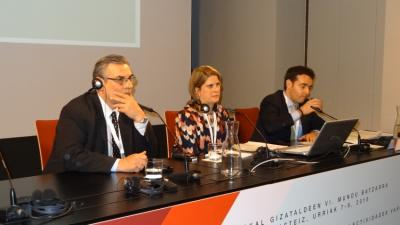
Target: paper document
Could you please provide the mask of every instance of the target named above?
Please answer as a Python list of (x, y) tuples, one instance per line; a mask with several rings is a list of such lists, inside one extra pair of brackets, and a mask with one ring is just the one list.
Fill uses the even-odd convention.
[[(261, 142), (256, 142), (251, 141), (241, 144), (240, 145), (241, 151), (244, 152), (254, 152), (256, 151), (258, 147), (265, 147), (265, 143)], [(272, 144), (268, 144), (268, 148), (271, 150), (274, 150), (287, 147), (288, 146)]]
[[(222, 159), (216, 160), (211, 160), (207, 157), (209, 156), (207, 154), (204, 159), (200, 159), (203, 161), (208, 162), (213, 162), (218, 163), (222, 162)], [(252, 156), (253, 154), (249, 152), (246, 152), (242, 151), (241, 153), (241, 157), (242, 159)]]
[[(240, 144), (241, 156), (242, 158), (246, 158), (252, 156), (256, 151), (258, 147), (264, 147), (265, 145), (265, 143), (261, 142), (256, 142), (251, 141), (244, 143)], [(271, 150), (274, 150), (282, 148), (286, 148), (288, 146), (272, 144), (268, 144), (268, 148)], [(217, 163), (221, 162), (221, 160), (215, 161), (208, 159), (207, 154), (206, 157), (201, 161), (213, 162), (217, 162)]]
[[(359, 131), (362, 140), (363, 139), (371, 139), (378, 138), (381, 136), (391, 136), (391, 134), (379, 131), (360, 130)], [(346, 142), (352, 144), (358, 144), (358, 135), (356, 131), (352, 131), (348, 138), (347, 138)], [(383, 148), (381, 147), (383, 146), (376, 145), (372, 145), (371, 143), (370, 147), (373, 149)]]

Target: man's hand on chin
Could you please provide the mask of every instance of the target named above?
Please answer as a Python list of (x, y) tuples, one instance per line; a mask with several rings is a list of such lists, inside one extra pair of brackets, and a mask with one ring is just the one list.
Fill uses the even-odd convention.
[(136, 122), (140, 122), (141, 121), (145, 118), (145, 114), (134, 97), (133, 95), (129, 94), (118, 93), (114, 93), (113, 100), (117, 102), (113, 106), (113, 108), (117, 108), (119, 112), (121, 112), (125, 114), (130, 118)]

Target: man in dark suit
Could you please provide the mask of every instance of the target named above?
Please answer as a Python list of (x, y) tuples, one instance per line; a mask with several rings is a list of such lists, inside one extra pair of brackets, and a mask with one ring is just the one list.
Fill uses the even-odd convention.
[(118, 55), (108, 55), (97, 61), (93, 73), (93, 89), (74, 99), (64, 106), (61, 112), (56, 131), (56, 135), (52, 154), (44, 172), (80, 171), (85, 172), (112, 172), (116, 171), (127, 172), (137, 172), (143, 169), (147, 162), (147, 156), (156, 156), (157, 145), (155, 135), (149, 122), (133, 95), (137, 82), (136, 78), (132, 71), (129, 63), (125, 57)]
[[(315, 75), (312, 69), (302, 66), (294, 66), (287, 70), (284, 80), (284, 91), (280, 90), (264, 98), (260, 105), (260, 111), (257, 126), (264, 134), (268, 142), (271, 143), (287, 145), (296, 141), (304, 141), (313, 142), (318, 134), (318, 130), (322, 127), (324, 120), (319, 117), (311, 106), (322, 110), (322, 100), (309, 98), (314, 84)], [(257, 137), (256, 132), (253, 136)], [(260, 137), (254, 139), (260, 140)]]

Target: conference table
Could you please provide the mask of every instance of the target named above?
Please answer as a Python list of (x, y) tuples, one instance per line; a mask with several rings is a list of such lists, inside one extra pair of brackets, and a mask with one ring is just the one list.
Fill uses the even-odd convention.
[[(199, 179), (190, 182), (183, 180), (175, 180), (178, 185), (177, 192), (167, 192), (152, 196), (142, 193), (132, 196), (127, 195), (124, 188), (124, 179), (131, 177), (143, 177), (143, 173), (87, 173), (69, 172), (14, 179), (13, 183), (18, 197), (25, 201), (35, 192), (43, 192), (47, 189), (53, 190), (59, 198), (73, 204), (71, 212), (60, 218), (45, 220), (25, 219), (20, 224), (86, 224), (90, 223), (107, 224), (236, 224), (246, 225), (342, 224), (356, 225), (363, 224), (398, 224), (400, 220), (400, 180), (398, 174), (400, 170), (400, 155), (390, 150), (381, 149), (365, 153), (352, 152), (345, 157), (334, 155), (316, 159), (301, 158), (297, 161), (281, 161), (258, 167), (253, 173), (249, 173), (251, 157), (243, 160), (243, 173), (233, 179), (227, 179), (220, 174), (219, 163), (202, 161), (190, 163), (190, 170), (199, 172)], [(184, 170), (184, 162), (165, 158), (164, 163), (173, 169), (172, 173), (164, 175), (172, 180), (176, 174), (182, 174)], [(9, 206), (9, 182), (5, 180), (0, 182), (0, 207)]]

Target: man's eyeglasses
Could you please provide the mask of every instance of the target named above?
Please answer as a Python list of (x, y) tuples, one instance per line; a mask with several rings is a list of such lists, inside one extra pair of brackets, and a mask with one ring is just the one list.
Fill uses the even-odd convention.
[(110, 80), (111, 80), (121, 85), (122, 85), (127, 82), (129, 81), (133, 83), (135, 83), (137, 80), (136, 76), (132, 74), (128, 77), (127, 78), (120, 76), (113, 78), (108, 78), (110, 77), (104, 78)]

